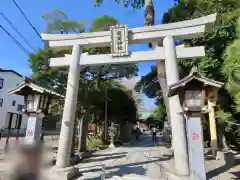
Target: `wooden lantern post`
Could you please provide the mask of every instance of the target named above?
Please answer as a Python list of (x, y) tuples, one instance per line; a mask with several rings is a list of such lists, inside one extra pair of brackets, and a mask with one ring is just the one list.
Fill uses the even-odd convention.
[(211, 142), (212, 156), (215, 157), (216, 157), (217, 147), (218, 149), (217, 134), (216, 126), (215, 111), (216, 102), (217, 98), (218, 90), (217, 88), (209, 88), (207, 91), (207, 100), (209, 119), (210, 134)]

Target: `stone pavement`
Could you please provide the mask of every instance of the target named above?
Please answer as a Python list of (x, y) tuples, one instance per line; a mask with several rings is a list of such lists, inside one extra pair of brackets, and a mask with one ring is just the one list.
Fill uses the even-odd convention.
[(240, 180), (240, 154), (235, 154), (234, 157), (235, 164), (234, 165), (229, 167), (229, 166), (226, 165), (221, 163), (220, 161), (210, 158), (206, 158), (205, 162), (205, 166), (207, 170), (207, 176), (209, 179), (210, 180)]
[[(100, 179), (101, 175), (105, 168), (106, 179), (118, 179), (120, 178), (128, 180), (144, 179), (145, 180), (149, 179), (176, 180), (183, 180), (188, 178), (182, 178), (177, 177), (174, 173), (174, 167), (173, 158), (169, 149), (162, 143), (160, 137), (158, 143), (153, 143), (150, 135), (145, 135), (141, 137), (140, 142), (133, 142), (128, 145), (123, 146), (115, 149), (108, 149), (95, 153), (92, 158), (88, 159), (76, 166), (83, 175), (75, 180), (85, 180)], [(235, 165), (231, 167), (226, 167), (225, 165), (218, 161), (210, 158), (206, 158), (205, 164), (207, 173), (209, 180), (221, 180), (240, 179), (240, 157), (236, 155), (235, 158)]]
[[(151, 136), (147, 135), (143, 135), (139, 141), (133, 141), (130, 143), (121, 147), (118, 147), (114, 149), (107, 149), (99, 151), (93, 154), (90, 159), (86, 159), (82, 162), (76, 165), (76, 166), (82, 174), (82, 176), (74, 179), (77, 180), (85, 180), (100, 179), (103, 169), (105, 169), (106, 179), (117, 179), (121, 178), (127, 180), (134, 180), (139, 179), (148, 180), (148, 178), (152, 180), (156, 179), (161, 180), (175, 180), (179, 179), (183, 180), (183, 178), (179, 178), (174, 175), (174, 170), (173, 159), (170, 151), (162, 142), (160, 136), (158, 143), (152, 142)], [(209, 180), (221, 180), (240, 179), (240, 156), (236, 155), (235, 165), (231, 167), (227, 167), (223, 164), (216, 160), (207, 157), (205, 163)], [(45, 146), (57, 147), (58, 141), (58, 136), (49, 136), (45, 138)], [(2, 162), (0, 164), (0, 169), (4, 170), (5, 163), (2, 157), (4, 153), (3, 151), (5, 142), (4, 138), (0, 142), (0, 158), (2, 158)], [(10, 142), (10, 147), (14, 147), (15, 139), (11, 139)], [(49, 154), (51, 157), (54, 156), (54, 152)], [(24, 139), (20, 139), (21, 142)]]
[(163, 161), (169, 160), (171, 157), (169, 150), (160, 144), (151, 141), (151, 136), (146, 135), (141, 137), (139, 141), (136, 141), (124, 146), (113, 149), (107, 149), (103, 151), (100, 151), (94, 154), (92, 158), (86, 160), (82, 163), (76, 166), (82, 174), (84, 176), (75, 179), (80, 180), (100, 179), (102, 173), (105, 168), (106, 180), (116, 176), (124, 177), (128, 176), (141, 177), (153, 179), (162, 179), (164, 175), (161, 170), (160, 162)]

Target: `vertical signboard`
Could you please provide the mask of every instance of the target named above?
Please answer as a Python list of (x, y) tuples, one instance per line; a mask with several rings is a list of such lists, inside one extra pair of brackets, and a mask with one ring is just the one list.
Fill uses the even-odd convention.
[(40, 137), (42, 125), (42, 120), (37, 117), (30, 117), (32, 116), (28, 117), (28, 122), (26, 131), (25, 142), (26, 143), (30, 144), (40, 141)]
[(190, 171), (191, 179), (196, 180), (206, 180), (205, 162), (204, 155), (203, 137), (201, 121), (200, 114), (199, 117), (189, 116), (187, 122), (188, 143), (189, 147), (189, 155)]

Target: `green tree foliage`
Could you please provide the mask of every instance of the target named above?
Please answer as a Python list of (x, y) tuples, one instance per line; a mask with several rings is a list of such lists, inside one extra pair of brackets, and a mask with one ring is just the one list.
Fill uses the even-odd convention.
[(68, 19), (65, 13), (59, 10), (54, 10), (47, 12), (43, 15), (43, 18), (46, 22), (47, 28), (47, 33), (62, 33), (60, 34), (67, 33), (80, 33), (85, 31), (85, 25), (83, 22), (68, 20)]
[(147, 75), (141, 77), (140, 81), (138, 82), (137, 83), (135, 87), (136, 91), (140, 92), (141, 91), (150, 98), (154, 98), (158, 95), (157, 92), (159, 92), (160, 88), (160, 86), (158, 82), (157, 73), (157, 67), (152, 65), (151, 70)]
[[(240, 92), (240, 84), (239, 86), (240, 79), (239, 77), (240, 63), (240, 19), (238, 17), (236, 30), (237, 34), (237, 39), (232, 42), (226, 49), (224, 54), (223, 57), (225, 59), (222, 70), (223, 74), (225, 75), (227, 80), (226, 84), (226, 88), (227, 88), (230, 94), (233, 99), (234, 103), (233, 109), (233, 113), (228, 116), (229, 118), (225, 119), (225, 121), (223, 121), (222, 125), (228, 127), (227, 129), (235, 135), (233, 136), (238, 138), (236, 140), (239, 145), (240, 139), (240, 122), (239, 118), (240, 108), (240, 95), (239, 90)], [(226, 113), (230, 114), (228, 112), (224, 112)]]
[[(202, 0), (187, 0), (189, 1), (181, 2), (176, 6), (170, 9), (163, 17), (163, 23), (167, 23), (190, 19), (206, 15), (217, 12), (218, 14), (217, 20), (213, 27), (207, 27), (204, 37), (183, 42), (188, 46), (205, 46), (206, 56), (202, 58), (189, 61), (183, 60), (179, 61), (179, 66), (189, 71), (193, 65), (198, 65), (199, 68), (202, 74), (210, 78), (227, 83), (226, 89), (221, 89), (219, 95), (220, 106), (217, 111), (218, 127), (222, 134), (226, 135), (228, 141), (236, 145), (237, 136), (236, 129), (233, 125), (239, 117), (238, 108), (238, 104), (239, 98), (236, 87), (237, 84), (231, 80), (231, 73), (239, 62), (236, 61), (237, 53), (236, 48), (240, 45), (236, 43), (238, 42), (232, 43), (237, 37), (236, 28), (236, 22), (240, 14), (239, 13), (240, 3), (236, 0), (221, 1), (221, 0), (212, 1)], [(228, 47), (231, 43), (233, 48)], [(223, 142), (225, 138), (223, 135), (222, 142)], [(235, 62), (234, 66), (231, 62)]]
[(166, 108), (164, 102), (163, 97), (160, 97), (156, 99), (157, 101), (157, 105), (153, 112), (150, 115), (146, 120), (147, 123), (150, 124), (154, 124), (159, 126), (162, 130), (164, 126), (164, 122), (168, 119), (166, 119), (167, 115)]
[(47, 88), (52, 89), (58, 92), (64, 92), (64, 88), (66, 88), (66, 73), (65, 73), (58, 68), (53, 68), (49, 69), (48, 66), (49, 59), (51, 58), (64, 56), (64, 54), (69, 52), (70, 51), (66, 51), (54, 52), (53, 50), (49, 49), (40, 49), (34, 54), (30, 54), (29, 57), (29, 63), (33, 73), (32, 75), (32, 79), (39, 84)]
[(110, 89), (108, 89), (108, 114), (109, 118), (114, 118), (111, 120), (115, 120), (116, 123), (126, 123), (127, 121), (130, 122), (136, 122), (137, 114), (137, 110), (135, 102), (131, 94), (127, 93), (127, 90), (124, 88), (120, 88), (114, 87)]
[[(91, 114), (96, 113), (95, 119), (96, 117), (100, 124), (104, 118), (106, 95), (106, 90), (109, 91), (108, 99), (110, 104), (109, 106), (108, 115), (114, 120), (118, 119), (118, 121), (126, 119), (136, 121), (136, 105), (125, 89), (118, 83), (111, 79), (118, 77), (130, 77), (136, 75), (138, 69), (136, 65), (124, 66), (115, 66), (107, 65), (109, 66), (93, 67), (88, 67), (81, 69), (81, 73), (79, 75), (79, 82), (77, 110), (77, 117), (81, 117), (86, 112)], [(67, 54), (71, 54), (71, 50), (56, 52), (50, 49), (39, 49), (36, 54), (31, 54), (29, 58), (30, 67), (33, 73), (32, 78), (38, 83), (48, 88), (64, 94), (67, 86), (67, 77), (68, 73), (67, 69), (59, 68), (48, 68), (49, 58), (61, 57)], [(74, 33), (71, 28), (70, 24), (63, 23), (62, 26), (58, 26), (59, 21), (63, 21), (66, 22), (67, 18), (65, 14), (57, 9), (46, 13), (44, 17), (48, 24), (54, 25), (56, 29), (50, 29), (50, 33), (61, 33), (62, 27), (66, 33)], [(110, 28), (108, 27), (114, 25), (118, 22), (113, 18), (109, 16), (101, 16), (93, 20), (92, 31), (101, 31)], [(98, 48), (93, 51), (89, 49), (84, 50), (92, 54), (110, 53), (110, 48)], [(120, 112), (125, 112), (121, 116)], [(126, 109), (122, 108), (129, 107)]]
[[(144, 0), (113, 0), (118, 4), (123, 4), (124, 7), (128, 7), (130, 6), (134, 8), (142, 8), (144, 4)], [(103, 2), (105, 0), (95, 0), (95, 4), (93, 5), (97, 6), (100, 6)]]
[[(189, 69), (193, 64), (197, 64), (201, 72), (202, 73), (210, 78), (213, 78), (217, 80), (223, 81), (224, 78), (220, 70), (223, 62), (222, 55), (228, 43), (236, 37), (235, 33), (235, 29), (236, 19), (238, 15), (238, 11), (239, 5), (238, 1), (234, 0), (224, 1), (218, 0), (214, 1), (200, 0), (195, 0), (193, 1), (187, 1), (179, 3), (178, 5), (172, 8), (164, 15), (163, 19), (163, 23), (168, 23), (173, 22), (190, 19), (206, 15), (217, 12), (218, 14), (217, 21), (213, 27), (209, 27), (206, 32), (203, 38), (194, 39), (189, 41), (185, 41), (184, 43), (191, 46), (197, 46), (204, 45), (206, 50), (206, 56), (200, 59), (196, 59), (191, 61), (186, 61), (184, 60), (180, 61), (180, 65), (184, 67)], [(188, 11), (188, 13), (182, 12), (184, 11)]]
[(107, 31), (111, 28), (110, 27), (115, 25), (119, 23), (117, 21), (114, 17), (105, 15), (104, 16), (100, 16), (95, 18), (92, 23), (92, 30), (91, 30), (92, 32), (101, 31)]
[[(137, 9), (142, 8), (144, 5), (144, 0), (113, 0), (118, 4), (122, 4), (125, 8), (130, 7)], [(95, 0), (95, 1), (94, 5), (98, 7), (99, 6), (104, 2), (106, 1), (102, 0)], [(181, 1), (184, 1), (182, 0), (174, 0), (175, 3), (177, 3)]]
[[(236, 29), (236, 22), (240, 14), (239, 12), (240, 2), (236, 0), (230, 0), (226, 1), (218, 0), (214, 1), (204, 0), (185, 0), (179, 2), (176, 6), (172, 7), (169, 11), (164, 14), (163, 19), (163, 23), (168, 23), (181, 21), (195, 18), (218, 12), (217, 20), (214, 26), (207, 27), (205, 35), (201, 38), (181, 42), (188, 46), (205, 46), (206, 56), (200, 59), (186, 60), (179, 60), (180, 73), (180, 77), (186, 76), (193, 65), (197, 65), (203, 75), (226, 83), (226, 88), (220, 90), (219, 97), (219, 102), (221, 106), (218, 109), (217, 113), (221, 115), (217, 115), (218, 123), (219, 128), (226, 127), (226, 129), (221, 131), (227, 136), (227, 140), (236, 145), (237, 137), (239, 137), (237, 133), (239, 130), (236, 124), (239, 124), (239, 112), (240, 98), (238, 82), (233, 82), (233, 76), (237, 78), (239, 76), (237, 67), (239, 63), (237, 58), (239, 57), (238, 49), (240, 45), (239, 40), (234, 41), (239, 35), (235, 32), (239, 32), (239, 28)], [(143, 76), (135, 88), (143, 90), (149, 97), (156, 97), (160, 87), (154, 85), (153, 80), (157, 80), (157, 73), (156, 68), (152, 68), (151, 72), (145, 76)], [(221, 114), (226, 113), (225, 116)], [(222, 117), (229, 117), (227, 118), (220, 118)]]

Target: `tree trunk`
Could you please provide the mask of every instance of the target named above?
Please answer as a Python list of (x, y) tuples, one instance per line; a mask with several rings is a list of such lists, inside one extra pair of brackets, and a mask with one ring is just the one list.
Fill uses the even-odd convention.
[(75, 152), (76, 138), (76, 134), (77, 130), (76, 132), (77, 121), (77, 117), (74, 122), (74, 127), (73, 132), (72, 143), (71, 156), (72, 158), (74, 156)]
[(106, 95), (105, 100), (105, 111), (104, 115), (105, 113), (104, 124), (104, 141), (107, 142), (108, 140), (108, 115), (107, 117), (108, 111), (108, 101), (107, 96), (108, 98), (107, 91), (107, 87), (105, 90), (105, 97)]
[[(166, 92), (167, 94), (167, 84), (166, 75), (165, 62), (163, 61), (159, 61), (158, 63), (157, 61), (158, 73), (158, 78), (159, 82), (162, 92), (164, 100), (164, 105), (165, 103), (166, 108), (168, 123), (170, 126), (170, 118), (168, 102), (168, 98)], [(145, 0), (144, 5), (145, 10), (144, 19), (144, 26), (150, 26), (154, 25), (154, 16), (155, 12), (152, 0)]]
[(96, 121), (97, 119), (97, 115), (98, 114), (94, 113), (94, 122), (95, 120), (94, 127), (95, 125), (94, 133), (95, 135), (98, 134), (97, 126), (98, 126)]
[(166, 75), (165, 62), (163, 61), (159, 62), (157, 62), (158, 74), (158, 78), (162, 93), (165, 106), (166, 106), (166, 111), (167, 115), (168, 125), (170, 125), (170, 120), (169, 107), (168, 103), (167, 90), (168, 89), (167, 84)]
[(155, 13), (153, 4), (152, 0), (145, 0), (144, 3), (145, 12), (144, 15), (144, 26), (150, 26), (154, 25), (154, 15)]
[[(169, 109), (167, 93), (167, 85), (166, 74), (165, 63), (164, 61), (161, 61), (157, 62), (158, 73), (158, 77), (159, 83), (161, 88), (164, 101), (164, 103), (166, 107), (167, 116), (168, 126), (170, 126), (171, 122), (170, 118)], [(145, 12), (144, 17), (144, 24), (145, 26), (149, 26), (154, 25), (155, 21), (154, 16), (155, 12), (152, 0), (145, 0), (144, 3)], [(159, 44), (154, 44), (154, 46), (157, 46)], [(152, 45), (150, 42), (150, 47), (152, 47)], [(172, 147), (172, 142), (171, 144), (171, 149)]]
[(218, 128), (219, 132), (218, 130), (219, 145), (219, 149), (223, 150), (224, 151), (228, 151), (229, 149), (228, 145), (227, 144), (226, 138), (224, 134), (224, 127), (220, 127)]
[(228, 151), (229, 149), (229, 147), (228, 147), (225, 135), (223, 133), (222, 138), (223, 150)]
[(80, 127), (79, 134), (79, 152), (85, 152), (87, 149), (87, 143), (88, 127), (88, 121), (89, 117), (87, 113), (86, 114), (85, 113), (79, 122), (79, 129)]

